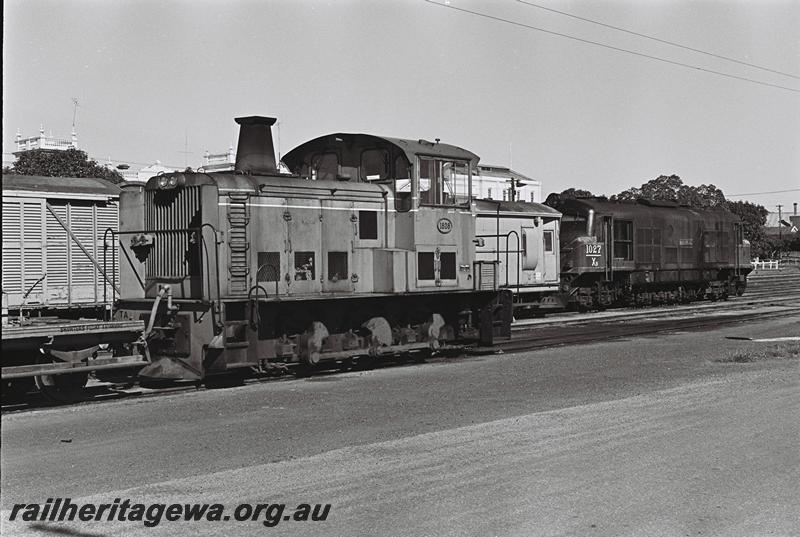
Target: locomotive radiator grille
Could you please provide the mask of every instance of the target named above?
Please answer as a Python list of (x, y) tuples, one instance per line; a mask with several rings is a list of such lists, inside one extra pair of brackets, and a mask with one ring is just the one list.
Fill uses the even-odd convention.
[(197, 241), (192, 238), (195, 234), (185, 229), (199, 227), (200, 219), (200, 194), (199, 187), (189, 187), (173, 190), (150, 190), (145, 192), (145, 204), (144, 219), (145, 229), (155, 232), (153, 248), (146, 262), (146, 271), (149, 279), (167, 279), (171, 280), (182, 279), (194, 275), (193, 272), (199, 268), (199, 264), (192, 262), (199, 251)]

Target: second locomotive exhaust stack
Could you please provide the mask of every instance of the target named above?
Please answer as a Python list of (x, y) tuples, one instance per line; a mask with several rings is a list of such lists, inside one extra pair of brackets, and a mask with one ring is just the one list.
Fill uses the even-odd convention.
[(256, 116), (234, 118), (240, 126), (240, 131), (235, 166), (235, 172), (258, 175), (277, 173), (277, 169), (271, 127), (276, 122), (276, 118)]

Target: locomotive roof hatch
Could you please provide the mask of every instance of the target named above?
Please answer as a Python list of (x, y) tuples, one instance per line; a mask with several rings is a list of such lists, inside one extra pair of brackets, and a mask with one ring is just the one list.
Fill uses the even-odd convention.
[(300, 145), (288, 152), (282, 159), (283, 163), (294, 173), (298, 173), (306, 158), (313, 154), (326, 151), (332, 151), (343, 144), (347, 147), (357, 146), (393, 148), (398, 152), (404, 154), (410, 163), (414, 163), (416, 155), (431, 156), (469, 161), (471, 166), (476, 166), (480, 158), (475, 154), (460, 147), (445, 143), (387, 137), (360, 133), (335, 133), (316, 138)]

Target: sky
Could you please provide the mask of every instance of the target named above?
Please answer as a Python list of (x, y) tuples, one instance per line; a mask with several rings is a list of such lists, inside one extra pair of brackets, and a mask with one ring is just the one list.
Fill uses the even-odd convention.
[(534, 0), (530, 3), (760, 67), (754, 67), (637, 36), (513, 0), (342, 0), (334, 1), (300, 0), (5, 0), (3, 11), (3, 160), (14, 150), (15, 132), (32, 137), (41, 128), (66, 137), (71, 131), (76, 97), (79, 146), (96, 160), (200, 166), (204, 152), (221, 153), (237, 142), (238, 129), (232, 118), (245, 115), (277, 116), (276, 142), (282, 155), (308, 139), (335, 132), (359, 132), (413, 139), (439, 139), (479, 154), (482, 163), (506, 166), (543, 182), (543, 193), (574, 187), (610, 195), (661, 175), (677, 174), (689, 185), (714, 184), (729, 196), (762, 204), (771, 210), (800, 201), (800, 0), (606, 0), (600, 1)]

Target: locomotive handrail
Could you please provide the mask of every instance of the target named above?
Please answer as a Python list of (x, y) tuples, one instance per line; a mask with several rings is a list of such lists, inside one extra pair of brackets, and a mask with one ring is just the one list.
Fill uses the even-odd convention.
[[(256, 271), (256, 279), (258, 282), (258, 276), (262, 268), (269, 268), (273, 269), (273, 272), (275, 276), (275, 294), (276, 298), (279, 298), (279, 286), (280, 274), (279, 269), (272, 264), (265, 263), (259, 266)], [(255, 285), (259, 285), (258, 283)], [(249, 299), (249, 292), (248, 297)]]
[(515, 253), (517, 254), (518, 258), (516, 265), (517, 271), (517, 294), (519, 294), (520, 286), (520, 269), (521, 259), (519, 259), (520, 255), (520, 237), (516, 230), (511, 230), (505, 235), (506, 241), (506, 284), (508, 285), (509, 254), (509, 239), (512, 233), (516, 236), (517, 242), (517, 247)]
[[(256, 296), (254, 308), (255, 310), (255, 324), (253, 321), (253, 316), (251, 312), (251, 327), (257, 330), (261, 323), (260, 312), (258, 305), (258, 290), (262, 290), (265, 296), (265, 300), (268, 300), (269, 296), (265, 288), (261, 285), (257, 283), (250, 288), (248, 292), (248, 300), (251, 300), (251, 306), (253, 302), (251, 297), (253, 290), (256, 290)], [(277, 293), (277, 280), (276, 282), (276, 295)]]
[[(217, 231), (215, 227), (209, 223), (203, 223), (199, 227), (175, 229), (138, 230), (122, 231), (116, 231), (111, 228), (107, 228), (106, 232), (111, 231), (113, 237), (117, 235), (146, 234), (154, 234), (176, 232), (198, 232), (205, 252), (206, 266), (206, 277), (208, 285), (208, 296), (211, 303), (213, 322), (216, 330), (220, 330), (217, 320), (217, 303), (221, 298), (220, 278), (219, 269), (219, 253), (218, 242), (216, 241)], [(214, 234), (215, 238), (216, 291), (217, 300), (216, 301), (211, 298), (211, 286), (208, 263), (209, 263), (208, 247), (202, 232), (204, 227), (209, 227)], [(116, 268), (116, 248), (114, 255), (114, 271)], [(106, 249), (104, 246), (104, 265), (106, 262)], [(144, 288), (143, 283), (137, 274), (137, 278)], [(106, 298), (104, 287), (104, 301)], [(115, 291), (120, 291), (118, 290), (115, 285)]]

